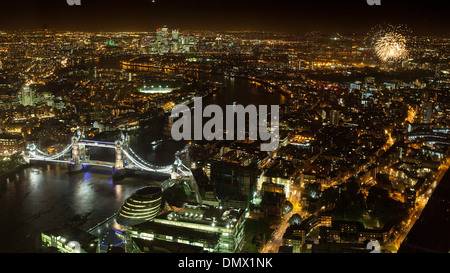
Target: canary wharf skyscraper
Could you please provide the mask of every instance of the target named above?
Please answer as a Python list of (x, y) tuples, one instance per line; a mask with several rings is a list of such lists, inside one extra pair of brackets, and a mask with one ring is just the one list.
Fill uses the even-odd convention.
[(29, 85), (24, 85), (21, 90), (21, 104), (24, 106), (32, 106), (34, 105), (33, 100), (33, 92)]

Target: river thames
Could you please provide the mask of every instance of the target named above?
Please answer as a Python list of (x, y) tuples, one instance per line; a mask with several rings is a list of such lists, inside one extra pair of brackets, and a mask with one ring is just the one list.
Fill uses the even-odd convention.
[[(19, 172), (9, 179), (0, 181), (0, 212), (2, 241), (0, 245), (0, 252), (35, 252), (40, 242), (40, 232), (47, 230), (61, 227), (75, 215), (87, 215), (86, 220), (81, 228), (86, 230), (109, 217), (118, 211), (125, 200), (134, 192), (143, 187), (151, 185), (158, 185), (162, 182), (157, 179), (133, 177), (128, 177), (118, 182), (113, 182), (111, 175), (106, 171), (96, 170), (69, 175), (66, 164), (50, 164), (48, 165), (35, 165)], [(146, 160), (157, 165), (167, 165), (173, 163), (175, 153), (186, 145), (183, 141), (177, 142), (170, 140), (170, 129), (165, 119), (153, 123), (147, 128), (136, 134), (130, 136), (130, 147)], [(255, 85), (244, 79), (230, 78), (225, 76), (209, 75), (206, 79), (223, 83), (227, 86), (214, 95), (203, 100), (204, 106), (210, 104), (217, 104), (223, 107), (236, 101), (240, 104), (270, 105), (283, 104), (286, 98), (280, 94), (267, 92), (263, 87)], [(156, 139), (164, 139), (162, 143), (155, 147), (149, 143)]]

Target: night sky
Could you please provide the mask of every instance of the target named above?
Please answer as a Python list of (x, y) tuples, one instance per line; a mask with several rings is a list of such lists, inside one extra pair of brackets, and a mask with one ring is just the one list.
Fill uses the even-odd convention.
[(292, 0), (259, 1), (253, 0), (155, 0), (154, 4), (151, 0), (81, 0), (81, 6), (69, 6), (65, 0), (14, 0), (1, 2), (0, 30), (31, 29), (47, 28), (61, 30), (102, 31), (151, 31), (163, 25), (184, 30), (255, 30), (297, 32), (365, 32), (378, 23), (407, 24), (416, 34), (448, 34), (450, 25), (450, 1), (429, 0), (425, 1), (381, 0), (382, 6), (369, 6), (365, 0), (318, 0), (314, 1)]

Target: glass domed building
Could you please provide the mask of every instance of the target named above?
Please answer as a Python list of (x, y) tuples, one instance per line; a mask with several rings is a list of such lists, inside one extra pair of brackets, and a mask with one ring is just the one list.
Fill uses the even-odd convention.
[(152, 220), (159, 212), (161, 208), (162, 198), (162, 191), (160, 187), (147, 187), (141, 189), (137, 191), (128, 198), (122, 206), (119, 212), (116, 220), (119, 225), (126, 226), (131, 226)]

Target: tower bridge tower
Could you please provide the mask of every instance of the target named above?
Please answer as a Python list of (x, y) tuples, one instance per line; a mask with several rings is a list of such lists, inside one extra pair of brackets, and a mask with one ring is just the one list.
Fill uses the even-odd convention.
[(87, 159), (86, 158), (86, 150), (85, 145), (79, 144), (79, 140), (84, 136), (78, 128), (71, 140), (72, 142), (72, 162), (69, 166), (69, 171), (72, 172), (77, 172), (82, 170), (82, 161)]
[(123, 147), (123, 143), (120, 141), (116, 141), (115, 144), (116, 145), (115, 152), (115, 170), (122, 170), (124, 167), (124, 160)]
[(120, 139), (115, 142), (115, 163), (114, 168), (113, 177), (117, 179), (125, 175), (126, 170), (125, 169), (125, 161), (126, 157), (123, 151), (127, 149), (128, 147), (128, 140), (129, 142), (128, 136), (121, 132), (120, 137)]

